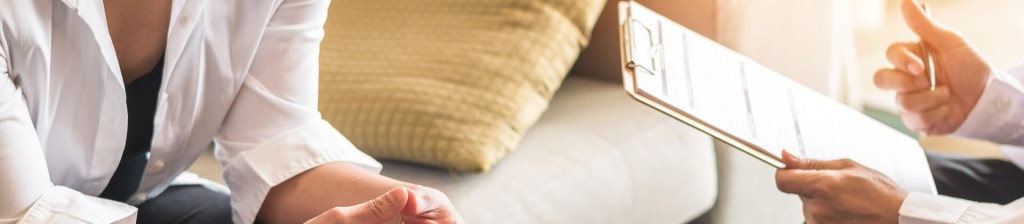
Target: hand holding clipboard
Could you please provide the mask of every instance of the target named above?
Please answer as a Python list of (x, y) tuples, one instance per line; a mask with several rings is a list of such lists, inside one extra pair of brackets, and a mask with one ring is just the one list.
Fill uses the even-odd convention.
[[(684, 123), (776, 168), (789, 168), (783, 160), (783, 149), (798, 157), (819, 160), (847, 158), (885, 174), (906, 190), (934, 194), (936, 190), (923, 151), (916, 140), (792, 80), (750, 59), (688, 29), (632, 1), (622, 1), (619, 6), (620, 50), (624, 90), (636, 100)], [(680, 153), (686, 153), (686, 149), (680, 149)]]

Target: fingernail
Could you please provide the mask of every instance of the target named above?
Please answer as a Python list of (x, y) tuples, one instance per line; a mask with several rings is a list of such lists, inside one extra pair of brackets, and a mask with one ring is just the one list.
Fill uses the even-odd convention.
[(784, 149), (782, 152), (782, 159), (784, 163), (789, 164), (800, 161), (801, 160), (787, 150)]
[(908, 63), (907, 66), (907, 70), (913, 75), (917, 76), (921, 75), (922, 72), (921, 69), (913, 63)]
[(916, 83), (917, 87), (921, 88), (928, 87), (930, 86), (930, 82), (928, 79), (922, 78), (918, 78), (916, 81)]

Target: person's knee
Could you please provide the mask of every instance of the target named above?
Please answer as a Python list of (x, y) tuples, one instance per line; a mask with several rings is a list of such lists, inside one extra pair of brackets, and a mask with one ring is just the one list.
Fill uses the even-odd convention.
[(230, 201), (226, 196), (223, 200), (219, 200), (204, 205), (200, 207), (196, 208), (194, 215), (192, 219), (190, 219), (194, 221), (193, 223), (230, 223), (232, 219), (232, 210), (230, 205)]
[(232, 223), (232, 211), (230, 203), (230, 196), (225, 193), (215, 191), (199, 185), (190, 185), (188, 186), (174, 186), (170, 187), (158, 196), (138, 206), (139, 210), (139, 215), (138, 219), (139, 223)]
[(204, 187), (197, 187), (194, 191), (203, 191), (201, 192), (196, 192), (196, 200), (200, 200), (194, 211), (192, 220), (197, 221), (194, 223), (216, 223), (231, 222), (232, 212), (229, 195), (219, 192), (213, 191)]

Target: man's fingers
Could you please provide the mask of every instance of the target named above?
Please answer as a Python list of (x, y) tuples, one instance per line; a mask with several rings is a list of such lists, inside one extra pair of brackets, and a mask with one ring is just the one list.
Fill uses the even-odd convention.
[(400, 211), (404, 208), (408, 199), (407, 189), (403, 187), (396, 187), (390, 191), (370, 201), (357, 205), (345, 208), (349, 210), (345, 212), (353, 223), (381, 223), (392, 219), (398, 215)]
[(921, 7), (920, 3), (915, 0), (903, 0), (901, 7), (903, 16), (906, 23), (912, 31), (916, 34), (926, 43), (932, 47), (937, 48), (945, 48), (954, 46), (963, 43), (962, 38), (957, 34), (934, 21)]
[(826, 178), (828, 178), (826, 172), (817, 170), (784, 169), (783, 169), (781, 169), (776, 171), (776, 180), (777, 188), (782, 192), (796, 194), (806, 197), (812, 198), (821, 188), (820, 182)]
[(919, 55), (919, 45), (916, 43), (896, 43), (891, 45), (886, 51), (886, 55), (888, 59), (894, 66), (897, 70), (916, 76), (922, 76), (924, 72), (924, 63)]
[(780, 169), (776, 171), (776, 183), (779, 190), (783, 192), (797, 194), (803, 197), (814, 198), (817, 193), (824, 189), (828, 188), (837, 181), (838, 170), (857, 166), (857, 164), (851, 160), (847, 159), (833, 160), (827, 161), (817, 160), (801, 159), (784, 150), (782, 154), (782, 160), (786, 165), (786, 169)]
[(938, 29), (930, 17), (916, 0), (903, 0), (901, 3), (902, 14), (905, 22), (912, 31), (923, 39), (940, 35), (936, 33)]
[(928, 89), (930, 85), (928, 77), (922, 76), (912, 76), (906, 73), (892, 69), (881, 69), (876, 72), (874, 78), (875, 85), (879, 88), (885, 90), (891, 90), (900, 93)]
[(828, 161), (807, 159), (801, 159), (790, 153), (784, 150), (782, 154), (782, 160), (786, 165), (786, 169), (820, 170), (826, 170), (841, 169), (850, 167), (856, 164), (852, 161), (847, 159), (833, 160)]
[(920, 132), (929, 133), (930, 135), (930, 130), (938, 124), (942, 124), (949, 115), (950, 109), (951, 109), (949, 105), (942, 105), (932, 109), (917, 113), (906, 113), (901, 116), (905, 125), (912, 130)]
[(928, 90), (923, 90), (912, 92), (900, 93), (896, 95), (896, 102), (902, 112), (918, 113), (934, 109), (948, 102), (950, 98), (950, 93), (948, 87), (942, 86), (938, 86), (934, 91)]

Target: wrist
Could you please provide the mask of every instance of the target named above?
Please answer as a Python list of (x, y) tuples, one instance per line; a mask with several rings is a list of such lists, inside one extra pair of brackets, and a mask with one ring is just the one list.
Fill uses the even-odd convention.
[(886, 220), (889, 223), (899, 223), (900, 212), (902, 209), (904, 203), (909, 195), (909, 193), (901, 189), (897, 189), (895, 196), (894, 207), (890, 207), (887, 212), (889, 215)]
[(978, 87), (977, 95), (967, 99), (962, 99), (966, 105), (962, 120), (956, 128), (948, 135), (986, 140), (998, 143), (1005, 143), (1009, 139), (1014, 139), (1006, 133), (1016, 133), (1009, 127), (1023, 116), (1016, 114), (1014, 106), (1018, 104), (1020, 99), (1019, 95), (1024, 92), (1024, 88), (1018, 79), (991, 66), (987, 66), (989, 73)]
[(275, 186), (268, 192), (257, 218), (259, 220), (270, 223), (300, 223), (335, 207), (351, 206), (371, 200), (399, 186), (412, 187), (413, 185), (383, 176), (347, 162), (330, 162), (310, 169), (291, 178)]

